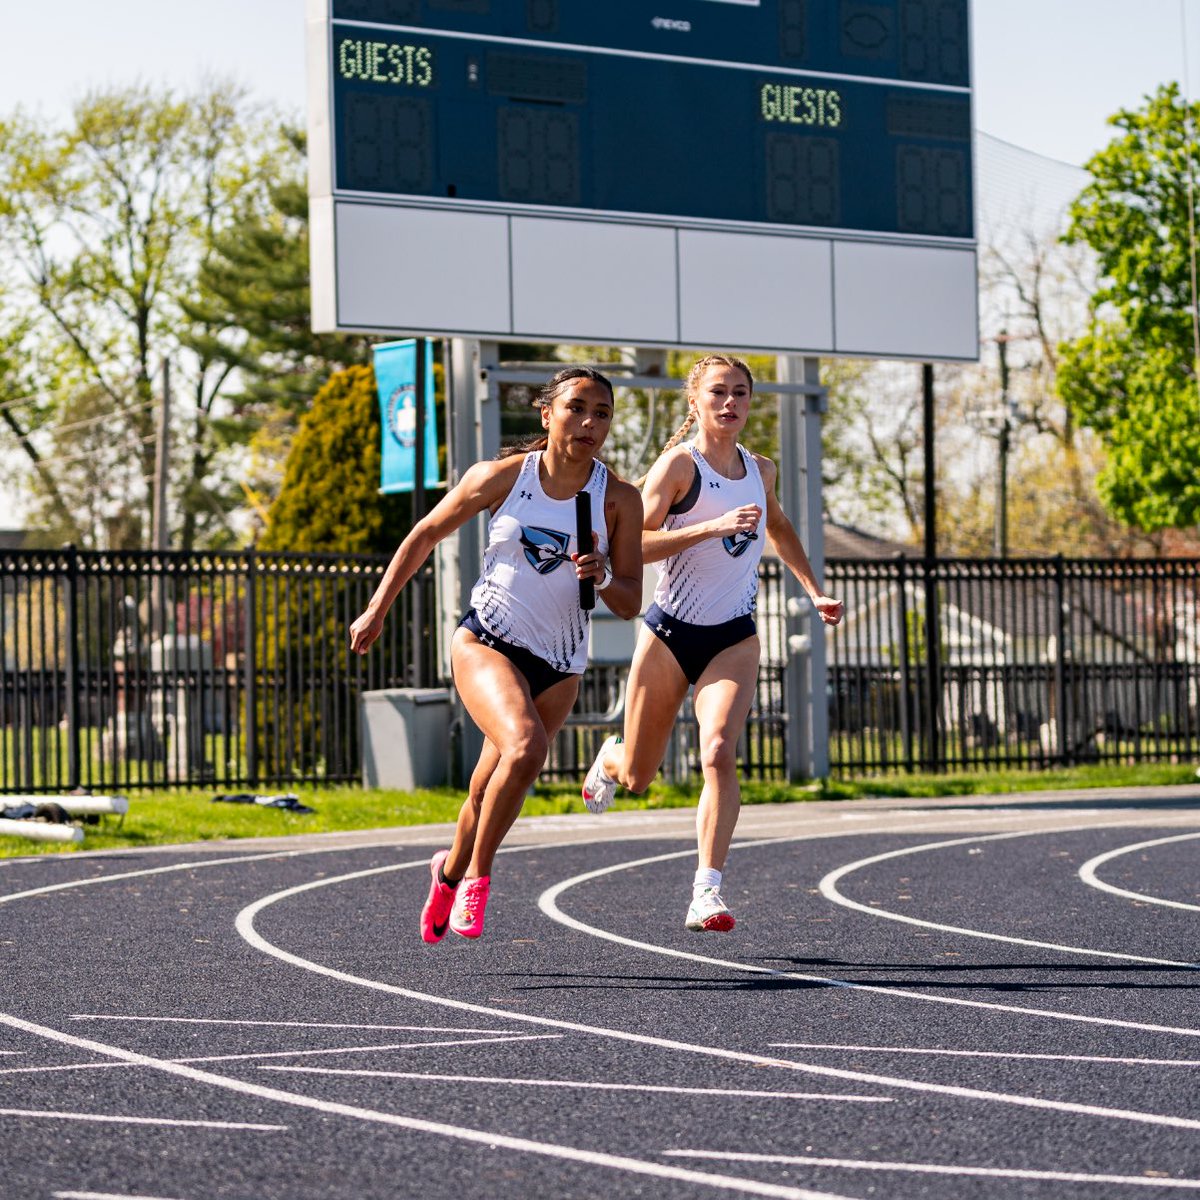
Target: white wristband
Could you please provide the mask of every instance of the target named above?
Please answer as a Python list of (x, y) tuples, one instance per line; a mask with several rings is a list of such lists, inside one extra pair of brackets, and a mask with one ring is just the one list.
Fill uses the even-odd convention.
[(610, 563), (606, 558), (604, 565), (602, 577), (596, 583), (596, 591), (602, 590), (611, 584), (613, 578)]

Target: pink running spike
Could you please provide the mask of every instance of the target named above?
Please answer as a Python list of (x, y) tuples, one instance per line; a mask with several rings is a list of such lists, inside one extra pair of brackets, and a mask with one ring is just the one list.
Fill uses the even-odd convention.
[(461, 884), (449, 919), (451, 928), (459, 935), (469, 938), (479, 938), (483, 931), (484, 916), (490, 889), (490, 876), (463, 879)]
[(428, 897), (422, 910), (420, 920), (422, 940), (431, 944), (439, 942), (447, 932), (449, 916), (455, 899), (456, 889), (440, 882), (439, 871), (450, 853), (447, 849), (434, 854), (430, 864), (431, 881)]

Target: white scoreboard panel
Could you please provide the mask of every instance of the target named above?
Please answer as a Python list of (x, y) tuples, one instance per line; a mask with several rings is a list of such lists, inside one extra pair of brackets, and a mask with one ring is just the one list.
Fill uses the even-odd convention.
[(310, 175), (313, 319), (315, 329), (532, 341), (733, 349), (813, 355), (958, 360), (978, 358), (976, 249), (965, 0), (679, 0), (684, 19), (666, 21), (648, 0), (601, 6), (562, 0), (308, 0)]

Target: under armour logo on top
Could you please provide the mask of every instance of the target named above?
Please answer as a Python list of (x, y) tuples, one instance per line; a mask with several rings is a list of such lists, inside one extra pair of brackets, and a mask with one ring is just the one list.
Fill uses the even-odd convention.
[(718, 481), (710, 480), (709, 479), (708, 483), (709, 488), (720, 490), (720, 484)]
[(669, 638), (672, 631), (659, 622), (655, 627), (656, 632), (660, 633), (665, 638)]
[(523, 499), (533, 499), (533, 495), (532, 492), (522, 489), (519, 493), (519, 497)]

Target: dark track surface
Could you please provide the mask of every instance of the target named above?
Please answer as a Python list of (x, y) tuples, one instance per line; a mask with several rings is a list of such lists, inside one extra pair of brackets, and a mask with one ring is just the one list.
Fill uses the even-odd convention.
[[(395, 830), (358, 838), (201, 847), (137, 854), (48, 857), (0, 862), (0, 1198), (11, 1200), (96, 1196), (258, 1200), (379, 1197), (707, 1197), (727, 1195), (894, 1197), (1100, 1197), (1200, 1195), (1200, 872), (1200, 794), (1193, 790), (1070, 800), (799, 805), (745, 811), (726, 874), (725, 894), (740, 921), (731, 935), (691, 935), (682, 926), (695, 850), (689, 812), (520, 822), (496, 869), (485, 938), (424, 947), (415, 928), (440, 830)], [(1079, 875), (1090, 859), (1149, 841), (1092, 868), (1104, 891)]]

